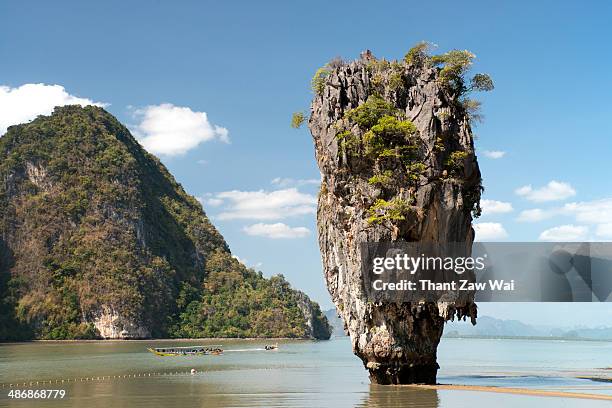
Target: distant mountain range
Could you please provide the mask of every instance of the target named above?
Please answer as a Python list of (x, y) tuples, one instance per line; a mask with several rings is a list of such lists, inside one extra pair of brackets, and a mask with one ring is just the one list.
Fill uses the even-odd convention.
[[(477, 318), (477, 325), (473, 326), (470, 322), (456, 321), (447, 323), (445, 328), (444, 337), (527, 337), (532, 338), (536, 337), (549, 338), (578, 339), (597, 340), (612, 340), (612, 327), (602, 327), (594, 328), (578, 327), (572, 328), (550, 327), (530, 325), (517, 320), (504, 320), (486, 316), (482, 316)], [(328, 321), (332, 328), (332, 332), (334, 336), (344, 336), (343, 321), (338, 317), (335, 309), (330, 309), (325, 312)]]
[(446, 325), (444, 335), (448, 337), (464, 337), (468, 336), (483, 337), (549, 337), (571, 339), (612, 340), (612, 327), (586, 328), (581, 327), (569, 328), (539, 326), (526, 324), (517, 320), (502, 320), (487, 316), (483, 316), (477, 318), (477, 325), (473, 326), (468, 322), (448, 322)]

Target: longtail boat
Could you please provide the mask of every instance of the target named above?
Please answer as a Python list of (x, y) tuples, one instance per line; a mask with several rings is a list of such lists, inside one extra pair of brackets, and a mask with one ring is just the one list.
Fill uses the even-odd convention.
[(205, 355), (218, 355), (223, 353), (223, 349), (218, 345), (211, 345), (207, 346), (200, 346), (178, 347), (169, 347), (151, 348), (147, 348), (148, 351), (158, 356), (182, 356)]

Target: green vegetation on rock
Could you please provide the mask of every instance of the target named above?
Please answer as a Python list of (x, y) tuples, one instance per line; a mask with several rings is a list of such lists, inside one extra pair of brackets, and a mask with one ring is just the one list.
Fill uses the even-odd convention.
[(195, 288), (187, 284), (181, 290), (181, 296), (185, 307), (172, 333), (175, 337), (289, 337), (296, 338), (303, 337), (307, 329), (303, 308), (315, 308), (318, 325), (313, 336), (317, 338), (327, 338), (327, 329), (323, 321), (319, 307), (301, 293), (292, 289), (282, 275), (266, 279), (259, 273), (247, 268), (225, 251), (215, 251), (209, 258), (206, 265), (208, 275), (202, 288)]
[[(364, 164), (366, 159), (373, 160), (374, 173), (368, 180), (368, 184), (387, 189), (394, 187), (401, 187), (402, 183), (407, 187), (416, 185), (421, 175), (426, 169), (426, 165), (419, 160), (420, 141), (417, 136), (418, 132), (416, 126), (410, 121), (405, 118), (405, 113), (378, 95), (370, 95), (364, 103), (353, 109), (347, 111), (344, 116), (349, 125), (355, 124), (363, 131), (360, 137), (347, 130), (340, 131), (337, 135), (340, 150), (348, 157), (352, 157)], [(409, 200), (396, 197), (389, 201), (378, 199), (368, 209), (369, 216), (368, 221), (371, 225), (380, 224), (386, 221), (395, 222), (405, 220), (410, 208)]]
[(409, 205), (406, 201), (399, 198), (395, 198), (389, 202), (383, 199), (378, 199), (368, 211), (369, 216), (368, 221), (369, 224), (381, 224), (385, 221), (404, 221), (409, 214), (411, 210)]
[(422, 67), (428, 61), (429, 57), (428, 52), (431, 47), (430, 43), (425, 41), (421, 41), (414, 46), (409, 50), (405, 56), (404, 60), (407, 65), (411, 66)]
[(384, 172), (380, 173), (378, 173), (374, 175), (368, 179), (368, 183), (372, 185), (379, 185), (383, 187), (389, 186), (392, 182), (393, 171), (389, 170), (385, 170)]
[(291, 123), (291, 127), (296, 129), (301, 127), (304, 122), (307, 118), (306, 114), (302, 112), (294, 112), (292, 115)]
[[(312, 82), (313, 91), (320, 96), (328, 85), (328, 78), (334, 75), (334, 83), (356, 72), (366, 77), (365, 95), (361, 95), (358, 106), (345, 110), (341, 119), (337, 119), (333, 126), (336, 130), (337, 152), (340, 165), (359, 170), (366, 177), (369, 185), (375, 187), (368, 209), (370, 224), (378, 224), (390, 221), (403, 221), (419, 187), (445, 180), (461, 184), (467, 205), (472, 209), (472, 216), (480, 216), (479, 199), (482, 190), (480, 179), (466, 183), (463, 162), (473, 157), (473, 152), (464, 150), (449, 132), (448, 124), (457, 118), (466, 118), (468, 129), (471, 123), (482, 121), (480, 102), (467, 96), (473, 91), (491, 91), (495, 85), (488, 74), (479, 73), (467, 80), (475, 55), (466, 50), (453, 50), (437, 55), (431, 55), (432, 43), (420, 42), (410, 49), (401, 61), (375, 58), (369, 50), (362, 53), (361, 59), (353, 63), (346, 63), (340, 60), (326, 65), (315, 73)], [(411, 87), (416, 87), (414, 78), (419, 77), (424, 80), (435, 82), (437, 90), (443, 93), (447, 106), (434, 113), (443, 131), (437, 135), (433, 144), (427, 144), (420, 138), (418, 129), (406, 116), (410, 108), (397, 102), (405, 100)], [(292, 125), (302, 123), (305, 117), (293, 114)]]
[(321, 96), (323, 92), (325, 86), (325, 82), (329, 74), (330, 70), (327, 66), (319, 68), (315, 73), (311, 81), (311, 88), (313, 92), (317, 95)]
[(379, 120), (385, 116), (391, 116), (396, 115), (399, 113), (397, 108), (390, 103), (386, 101), (379, 95), (371, 95), (364, 103), (353, 109), (346, 112), (345, 118), (355, 123), (363, 129), (368, 129), (376, 125)]

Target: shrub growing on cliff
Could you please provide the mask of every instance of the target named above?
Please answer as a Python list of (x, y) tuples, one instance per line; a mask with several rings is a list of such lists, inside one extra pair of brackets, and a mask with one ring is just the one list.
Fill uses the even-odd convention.
[(311, 81), (311, 89), (316, 95), (321, 96), (323, 92), (325, 86), (325, 82), (328, 76), (329, 76), (330, 70), (327, 65), (326, 66), (319, 68), (315, 73)]
[(346, 112), (345, 114), (345, 118), (358, 124), (363, 129), (368, 129), (377, 124), (378, 120), (385, 116), (393, 116), (397, 115), (399, 110), (392, 104), (386, 101), (378, 95), (370, 95), (366, 101), (357, 107)]
[(348, 154), (355, 153), (359, 149), (360, 145), (360, 141), (358, 137), (351, 132), (347, 130), (339, 132), (336, 136), (339, 144), (340, 149), (345, 150)]
[(401, 72), (393, 72), (389, 75), (388, 84), (389, 89), (396, 91), (400, 89), (401, 89), (404, 84), (404, 78)]
[(493, 79), (487, 74), (479, 73), (474, 75), (472, 79), (471, 78), (470, 90), (483, 91), (490, 91), (494, 89)]
[(450, 170), (451, 174), (455, 174), (456, 175), (461, 172), (463, 166), (463, 162), (468, 156), (467, 152), (463, 151), (453, 151), (447, 158), (444, 163), (446, 167)]
[(416, 134), (417, 130), (415, 126), (412, 122), (404, 120), (399, 120), (395, 117), (386, 115), (379, 119), (375, 125), (371, 127), (369, 131), (365, 133), (363, 138), (366, 146), (366, 154), (376, 157), (386, 153), (388, 149), (393, 148), (397, 146), (406, 147), (405, 145), (409, 140), (412, 135)]
[(423, 163), (419, 162), (415, 162), (408, 165), (407, 166), (407, 173), (409, 180), (412, 184), (416, 184), (420, 179), (420, 176), (425, 173), (426, 169), (427, 171), (427, 166)]
[(465, 77), (472, 65), (475, 55), (467, 50), (453, 50), (443, 54), (431, 56), (429, 60), (433, 65), (441, 67), (439, 75), (439, 81), (453, 92), (455, 96), (460, 97), (469, 92), (474, 91), (490, 91), (494, 89), (493, 81), (488, 74), (480, 73), (474, 75), (468, 82)]
[(392, 179), (393, 173), (391, 170), (387, 170), (381, 173), (378, 173), (368, 179), (368, 183), (371, 185), (378, 185), (384, 187), (385, 187), (389, 186), (392, 182), (393, 178)]
[(381, 224), (387, 221), (404, 221), (410, 212), (410, 207), (408, 203), (400, 198), (395, 198), (390, 201), (387, 201), (383, 199), (379, 199), (372, 205), (368, 211), (369, 216), (368, 221), (369, 224)]
[(303, 112), (294, 112), (292, 115), (291, 123), (291, 127), (296, 129), (301, 127), (301, 126), (305, 121), (307, 119), (307, 115)]
[(439, 81), (448, 87), (459, 95), (463, 94), (466, 90), (464, 76), (471, 66), (475, 55), (466, 50), (453, 50), (440, 55), (435, 55), (431, 57), (432, 64), (441, 67), (439, 75)]
[(431, 47), (431, 43), (424, 41), (422, 41), (417, 44), (411, 48), (405, 56), (404, 60), (408, 65), (412, 65), (420, 67), (424, 65), (428, 62), (429, 58), (428, 52)]

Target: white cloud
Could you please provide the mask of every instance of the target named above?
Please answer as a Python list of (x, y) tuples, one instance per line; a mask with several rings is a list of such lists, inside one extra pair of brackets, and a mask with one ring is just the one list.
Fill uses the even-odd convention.
[(88, 105), (107, 106), (107, 104), (96, 102), (86, 98), (82, 98), (69, 94), (62, 85), (31, 84), (31, 83), (22, 85), (16, 88), (12, 88), (7, 86), (0, 86), (0, 135), (4, 134), (9, 126), (28, 122), (40, 115), (46, 115), (51, 114), (55, 106), (74, 105), (79, 105), (84, 106)]
[(582, 223), (594, 224), (607, 223), (612, 223), (612, 197), (603, 199), (585, 202), (580, 202), (568, 203), (563, 206), (561, 210), (564, 214), (570, 214), (575, 216), (577, 222)]
[(134, 134), (148, 151), (154, 154), (170, 156), (182, 155), (204, 142), (216, 139), (229, 144), (228, 129), (209, 123), (206, 112), (196, 112), (187, 107), (174, 106), (168, 103), (159, 105), (152, 105), (135, 111), (133, 115), (141, 121), (132, 130)]
[(475, 223), (473, 226), (476, 234), (474, 238), (478, 241), (497, 240), (507, 238), (508, 234), (502, 224), (498, 223), (490, 222), (485, 222), (481, 223)]
[[(242, 191), (236, 190), (218, 193), (211, 198), (220, 201), (225, 205), (223, 211), (216, 217), (222, 220), (243, 219), (269, 220), (282, 219), (289, 217), (316, 213), (316, 198), (312, 195), (299, 192), (296, 188), (290, 188), (270, 192), (262, 190), (256, 191)], [(219, 201), (214, 201), (217, 205)]]
[[(535, 222), (545, 220), (554, 217), (573, 217), (575, 224), (590, 225), (596, 226), (596, 237), (608, 239), (612, 237), (612, 198), (604, 198), (604, 199), (582, 202), (576, 202), (568, 203), (560, 207), (545, 209), (536, 208), (522, 211), (517, 218), (517, 221), (528, 222)], [(597, 239), (590, 236), (589, 239)]]
[(302, 179), (284, 178), (278, 177), (271, 180), (271, 184), (282, 188), (287, 187), (294, 186), (313, 185), (317, 185), (321, 183), (321, 179)]
[(601, 224), (597, 226), (596, 235), (599, 237), (608, 239), (612, 239), (612, 223), (604, 223), (606, 224)]
[(576, 193), (575, 189), (568, 183), (556, 181), (551, 181), (545, 186), (535, 189), (530, 185), (523, 186), (515, 190), (516, 194), (534, 202), (540, 202), (564, 200), (575, 195)]
[(215, 207), (219, 206), (223, 204), (223, 200), (222, 199), (214, 198), (204, 199), (204, 203), (209, 206)]
[(518, 216), (517, 220), (521, 222), (536, 222), (544, 220), (553, 217), (558, 211), (553, 209), (547, 211), (537, 208), (531, 209), (522, 211)]
[(491, 151), (487, 150), (483, 152), (485, 157), (493, 159), (499, 159), (504, 157), (506, 153), (505, 151), (496, 151), (498, 150)]
[(260, 223), (244, 227), (243, 229), (248, 235), (265, 237), (275, 239), (289, 239), (305, 237), (310, 234), (310, 230), (304, 227), (291, 227), (283, 223), (267, 224)]
[(539, 240), (546, 241), (568, 242), (579, 241), (583, 241), (587, 239), (588, 231), (588, 227), (584, 226), (568, 225), (563, 225), (551, 228), (544, 231), (539, 235)]
[(513, 208), (511, 203), (494, 200), (483, 199), (481, 202), (481, 206), (483, 214), (484, 215), (496, 214), (512, 212)]

